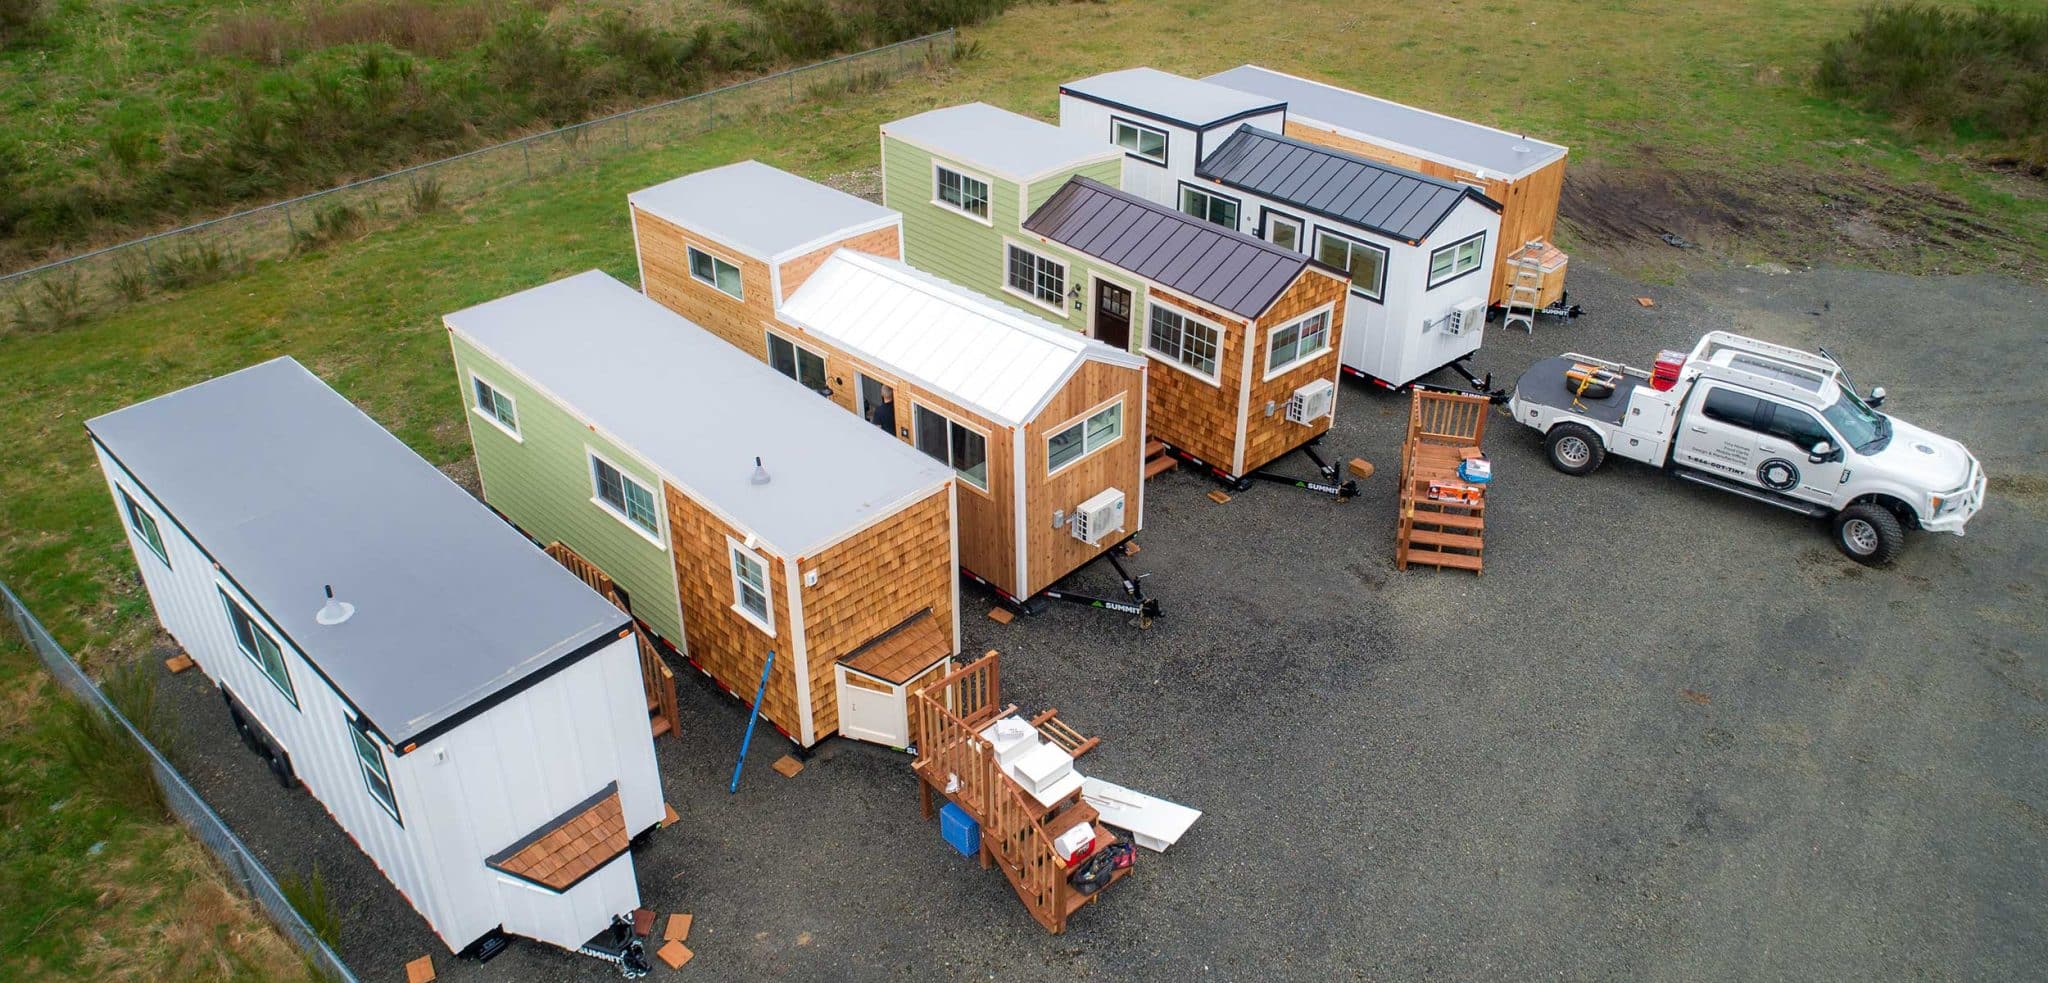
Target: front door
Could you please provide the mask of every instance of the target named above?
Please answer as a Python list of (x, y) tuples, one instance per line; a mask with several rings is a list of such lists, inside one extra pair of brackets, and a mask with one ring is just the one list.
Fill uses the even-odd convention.
[(1760, 413), (1768, 413), (1767, 405), (1755, 396), (1717, 385), (1702, 383), (1703, 392), (1685, 416), (1676, 439), (1674, 457), (1680, 463), (1752, 485), (1761, 485), (1756, 475), (1757, 438), (1756, 423)]
[[(1834, 505), (1837, 491), (1841, 487), (1844, 468), (1841, 441), (1811, 412), (1803, 408), (1767, 400), (1764, 405), (1768, 418), (1761, 417), (1757, 441), (1759, 453), (1756, 476), (1759, 484), (1782, 494), (1823, 505)], [(1816, 461), (1811, 452), (1822, 441), (1830, 445), (1830, 453)]]
[(1130, 346), (1130, 330), (1132, 291), (1105, 280), (1098, 280), (1094, 308), (1094, 337), (1113, 348), (1128, 351)]
[(892, 436), (898, 435), (897, 412), (893, 388), (863, 374), (858, 377), (860, 405), (859, 410), (862, 417)]

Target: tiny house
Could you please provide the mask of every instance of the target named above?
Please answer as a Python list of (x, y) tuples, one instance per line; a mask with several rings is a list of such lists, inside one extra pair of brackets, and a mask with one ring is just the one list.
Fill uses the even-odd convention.
[(1562, 302), (1567, 258), (1552, 245), (1568, 151), (1563, 146), (1252, 65), (1246, 65), (1207, 77), (1204, 81), (1242, 92), (1253, 98), (1286, 103), (1285, 129), (1261, 128), (1443, 180), (1474, 185), (1501, 206), (1500, 245), (1490, 266), (1489, 305), (1506, 305), (1516, 280), (1515, 263), (1527, 257), (1541, 276), (1539, 306)]
[(280, 358), (93, 419), (86, 425), (159, 620), (220, 691), (243, 738), (265, 750), (279, 776), (303, 784), (454, 952), (468, 949), (502, 931), (576, 950), (640, 904), (629, 843), (665, 814), (633, 635), (626, 617), (295, 361)]
[[(765, 316), (759, 306), (721, 309), (722, 323), (705, 327), (863, 420), (953, 471), (958, 481), (959, 565), (1015, 603), (1029, 600), (1081, 566), (1119, 547), (1143, 527), (1144, 361), (897, 263), (898, 238), (877, 249), (873, 229), (902, 227), (892, 210), (886, 224), (847, 205), (844, 217), (858, 221), (837, 232), (807, 225), (808, 241), (841, 244), (792, 288), (786, 274)], [(661, 187), (684, 192), (665, 204), (663, 236), (735, 242), (745, 221), (742, 203), (757, 198), (812, 201), (815, 214), (835, 214), (823, 202), (851, 197), (761, 164), (743, 171), (725, 168), (680, 178)], [(649, 262), (643, 287), (649, 296), (682, 310), (701, 303), (720, 286)], [(768, 269), (771, 259), (737, 252), (740, 269)], [(642, 255), (663, 248), (641, 225)]]
[(1303, 251), (1349, 274), (1349, 317), (1341, 355), (1345, 372), (1395, 389), (1470, 356), (1482, 346), (1487, 309), (1488, 277), (1498, 244), (1500, 206), (1469, 185), (1438, 179), (1244, 125), (1220, 143), (1195, 170), (1196, 180), (1242, 201), (1248, 229), (1266, 240)]
[(568, 545), (621, 587), (631, 612), (725, 690), (749, 702), (768, 671), (762, 716), (802, 747), (836, 734), (893, 746), (908, 744), (906, 696), (922, 679), (943, 672), (959, 649), (952, 471), (830, 405), (708, 332), (601, 272), (590, 271), (451, 314), (446, 319), (486, 500), (531, 536)]
[(1287, 115), (1285, 102), (1152, 69), (1141, 67), (1105, 73), (1060, 86), (1060, 128), (1119, 148), (1124, 155), (1122, 190), (1198, 215), (1231, 228), (1243, 227), (1240, 204), (1193, 179), (1196, 166), (1243, 124), (1280, 133)]

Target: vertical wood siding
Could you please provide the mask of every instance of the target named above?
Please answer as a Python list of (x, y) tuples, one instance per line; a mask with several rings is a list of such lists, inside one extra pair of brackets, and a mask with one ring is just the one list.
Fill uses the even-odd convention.
[[(633, 211), (643, 274), (642, 291), (650, 298), (759, 358), (765, 358), (764, 326), (773, 319), (774, 303), (769, 268), (764, 258), (749, 256), (693, 233), (636, 207)], [(737, 300), (722, 291), (691, 276), (686, 251), (691, 245), (736, 265), (740, 269), (742, 298)]]
[(846, 238), (780, 263), (780, 295), (776, 302), (786, 301), (833, 253), (842, 248), (895, 260), (902, 259), (901, 237), (898, 228), (891, 226)]

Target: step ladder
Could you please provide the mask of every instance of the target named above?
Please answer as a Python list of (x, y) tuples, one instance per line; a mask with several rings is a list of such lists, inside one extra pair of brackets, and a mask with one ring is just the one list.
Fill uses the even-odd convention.
[(1418, 390), (1414, 391), (1408, 433), (1403, 451), (1396, 544), (1396, 569), (1406, 570), (1411, 563), (1483, 573), (1485, 501), (1465, 502), (1439, 501), (1429, 497), (1430, 482), (1455, 479), (1459, 465), (1468, 450), (1479, 450), (1491, 402), (1484, 396)]
[(1532, 336), (1536, 315), (1542, 304), (1543, 269), (1540, 257), (1546, 248), (1542, 239), (1529, 240), (1508, 262), (1512, 272), (1509, 294), (1504, 308), (1503, 329), (1519, 324)]

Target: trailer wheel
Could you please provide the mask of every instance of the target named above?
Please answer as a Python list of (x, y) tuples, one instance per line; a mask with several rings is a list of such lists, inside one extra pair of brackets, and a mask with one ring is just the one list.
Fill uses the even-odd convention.
[(1838, 513), (1833, 522), (1833, 533), (1836, 544), (1841, 551), (1857, 562), (1872, 566), (1884, 566), (1890, 564), (1902, 550), (1904, 543), (1904, 529), (1897, 516), (1881, 505), (1866, 502), (1852, 505)]
[(1580, 476), (1590, 473), (1603, 463), (1606, 452), (1599, 436), (1589, 428), (1575, 423), (1563, 423), (1547, 432), (1545, 444), (1550, 462), (1556, 469), (1569, 475)]

